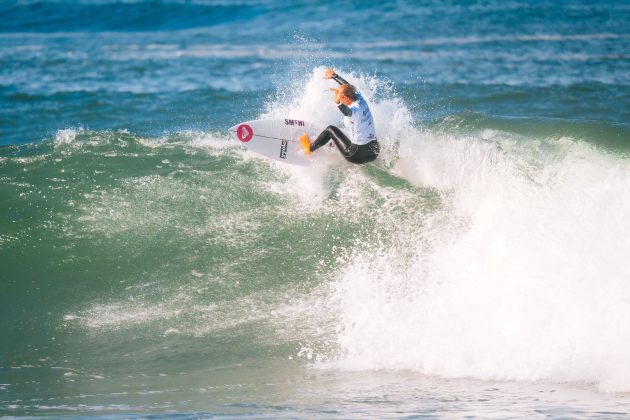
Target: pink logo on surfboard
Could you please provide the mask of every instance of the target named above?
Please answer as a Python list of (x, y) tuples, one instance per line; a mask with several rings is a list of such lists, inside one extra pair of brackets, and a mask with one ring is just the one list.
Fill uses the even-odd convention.
[(253, 131), (251, 127), (249, 125), (245, 124), (241, 124), (237, 129), (237, 138), (243, 142), (246, 142), (250, 141), (253, 136)]

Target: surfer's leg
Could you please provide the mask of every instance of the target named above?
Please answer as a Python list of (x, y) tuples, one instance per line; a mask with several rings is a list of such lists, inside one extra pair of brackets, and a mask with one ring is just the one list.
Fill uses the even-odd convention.
[(330, 139), (332, 138), (331, 129), (332, 126), (328, 126), (327, 128), (323, 130), (312, 144), (311, 145), (309, 150), (314, 151), (318, 149), (327, 144)]
[(340, 130), (333, 125), (330, 125), (323, 130), (311, 145), (311, 152), (313, 152), (321, 147), (326, 145), (330, 140), (330, 139), (334, 139), (334, 130)]
[(342, 155), (347, 158), (353, 154), (356, 148), (356, 147), (338, 127), (330, 125), (322, 132), (311, 146), (311, 150), (313, 151), (327, 144), (329, 140), (333, 140)]
[(340, 153), (349, 161), (353, 162), (352, 158), (357, 151), (359, 146), (353, 144), (347, 136), (336, 126), (330, 125), (324, 130), (312, 144), (310, 150), (314, 151), (328, 143), (332, 139), (336, 145)]
[(348, 138), (338, 127), (334, 126), (329, 126), (328, 129), (329, 130), (333, 140), (337, 146), (344, 156), (348, 156), (352, 148), (352, 142)]

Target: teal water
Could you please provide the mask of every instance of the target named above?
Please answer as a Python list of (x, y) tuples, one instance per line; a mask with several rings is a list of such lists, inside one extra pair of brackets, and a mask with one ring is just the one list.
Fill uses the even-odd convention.
[[(461, 2), (337, 3), (223, 2), (15, 1), (0, 6), (0, 416), (204, 417), (519, 417), (624, 418), (630, 409), (630, 288), (627, 258), (630, 254), (629, 73), (628, 2)], [(384, 151), (376, 163), (360, 167), (325, 159), (310, 169), (279, 165), (259, 157), (231, 141), (226, 128), (246, 119), (289, 116), (329, 124), (342, 122), (324, 91), (330, 83), (320, 78), (329, 64), (357, 85), (369, 100)]]

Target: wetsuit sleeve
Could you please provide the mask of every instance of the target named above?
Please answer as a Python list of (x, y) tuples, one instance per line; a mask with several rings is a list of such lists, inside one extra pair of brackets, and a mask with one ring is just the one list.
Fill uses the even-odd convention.
[(347, 106), (342, 103), (341, 102), (338, 106), (338, 108), (342, 113), (344, 115), (348, 117), (349, 117), (352, 115), (352, 111), (350, 110), (348, 106)]
[[(342, 114), (348, 117), (352, 116), (352, 111), (345, 105), (341, 103), (338, 105), (338, 109), (342, 112)], [(350, 84), (347, 81), (337, 74), (333, 72), (332, 79), (333, 79), (340, 85), (346, 84)]]
[(340, 85), (346, 84), (350, 84), (347, 81), (337, 74), (335, 73), (333, 73), (332, 78), (333, 79)]

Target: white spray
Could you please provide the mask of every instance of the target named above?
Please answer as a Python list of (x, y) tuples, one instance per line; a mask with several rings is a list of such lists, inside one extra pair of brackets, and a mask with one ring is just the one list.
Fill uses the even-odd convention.
[[(390, 206), (380, 216), (398, 231), (395, 245), (363, 244), (352, 254), (352, 260), (332, 283), (330, 298), (338, 310), (337, 341), (342, 355), (332, 365), (345, 369), (409, 369), (442, 376), (529, 380), (578, 381), (594, 383), (604, 391), (630, 391), (630, 170), (629, 162), (573, 139), (533, 139), (491, 130), (465, 135), (440, 134), (415, 129), (408, 111), (398, 98), (374, 100), (378, 79), (349, 77), (365, 95), (375, 117), (379, 139), (398, 155), (387, 158), (393, 173), (418, 186), (436, 189), (441, 201), (440, 209), (404, 218), (389, 217)], [(284, 107), (275, 105), (267, 117), (290, 112), (297, 117), (328, 123), (339, 119), (338, 112), (321, 93), (328, 83), (320, 78), (323, 69), (315, 69), (302, 97)]]

